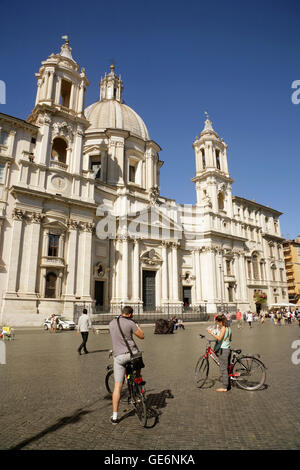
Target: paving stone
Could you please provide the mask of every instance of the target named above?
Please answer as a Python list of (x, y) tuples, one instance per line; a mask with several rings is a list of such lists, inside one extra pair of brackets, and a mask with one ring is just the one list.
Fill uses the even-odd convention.
[[(137, 342), (143, 351), (146, 366), (142, 373), (147, 382), (146, 387), (148, 400), (159, 413), (159, 418), (155, 426), (146, 429), (142, 428), (134, 414), (129, 415), (117, 426), (112, 426), (109, 421), (111, 414), (111, 399), (107, 395), (104, 383), (111, 341), (108, 333), (97, 335), (90, 333), (88, 343), (89, 354), (79, 356), (76, 351), (81, 339), (75, 332), (64, 332), (53, 334), (39, 330), (17, 330), (15, 341), (6, 342), (7, 364), (0, 366), (0, 393), (1, 399), (0, 428), (0, 449), (65, 450), (93, 450), (144, 449), (148, 450), (229, 449), (300, 449), (299, 418), (300, 365), (292, 364), (292, 342), (300, 337), (300, 330), (297, 324), (275, 327), (269, 323), (239, 330), (233, 323), (233, 347), (239, 348), (248, 353), (259, 353), (263, 362), (268, 366), (266, 385), (262, 390), (251, 392), (240, 390), (234, 386), (228, 394), (215, 393), (220, 375), (217, 367), (212, 365), (210, 386), (204, 390), (197, 389), (193, 382), (193, 371), (198, 357), (204, 350), (205, 342), (199, 339), (199, 333), (206, 334), (207, 323), (187, 324), (185, 331), (179, 330), (173, 335), (154, 335), (154, 326), (144, 326), (145, 340)], [(127, 407), (126, 403), (121, 403), (120, 411)]]

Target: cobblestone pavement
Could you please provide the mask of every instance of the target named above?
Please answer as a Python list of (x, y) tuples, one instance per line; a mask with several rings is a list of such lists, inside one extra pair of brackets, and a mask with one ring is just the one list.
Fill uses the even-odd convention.
[(245, 353), (261, 353), (261, 358), (268, 368), (265, 389), (251, 393), (234, 387), (229, 393), (216, 393), (219, 374), (218, 368), (213, 366), (211, 387), (204, 390), (196, 389), (193, 382), (193, 369), (199, 354), (204, 351), (205, 343), (199, 338), (198, 333), (206, 334), (207, 323), (187, 324), (185, 331), (180, 330), (173, 335), (154, 335), (154, 326), (144, 326), (146, 340), (138, 342), (144, 352), (146, 366), (143, 371), (148, 399), (160, 414), (157, 422), (152, 421), (147, 429), (142, 428), (133, 413), (125, 413), (126, 403), (121, 403), (121, 411), (125, 416), (117, 426), (112, 426), (109, 421), (111, 414), (111, 400), (106, 394), (104, 382), (111, 340), (107, 331), (96, 334), (90, 333), (88, 343), (89, 354), (79, 356), (76, 351), (81, 339), (75, 332), (50, 333), (39, 330), (17, 330), (15, 340), (6, 342), (6, 365), (0, 365), (0, 394), (1, 398), (0, 427), (0, 449), (69, 450), (120, 450), (137, 449), (141, 450), (246, 449), (300, 449), (299, 425), (300, 365), (294, 365), (291, 359), (293, 352), (292, 343), (300, 338), (300, 328), (296, 324), (276, 327), (268, 323), (264, 325), (255, 324), (251, 330), (246, 324), (240, 331), (233, 323), (233, 347), (242, 348)]

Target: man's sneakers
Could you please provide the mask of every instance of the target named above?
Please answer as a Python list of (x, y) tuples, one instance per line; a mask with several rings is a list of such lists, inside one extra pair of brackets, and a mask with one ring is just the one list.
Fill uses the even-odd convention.
[(119, 424), (119, 419), (113, 419), (113, 418), (111, 415), (110, 421), (112, 425), (116, 425)]

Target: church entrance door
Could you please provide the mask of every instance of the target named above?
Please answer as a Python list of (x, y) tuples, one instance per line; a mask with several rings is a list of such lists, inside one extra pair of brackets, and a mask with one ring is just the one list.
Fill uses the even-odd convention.
[(153, 271), (143, 270), (143, 309), (144, 311), (148, 311), (155, 310), (156, 304), (155, 297), (156, 299), (155, 281), (156, 275), (156, 271)]
[(191, 292), (191, 286), (183, 286), (183, 301), (184, 309), (188, 309), (192, 303)]
[(96, 301), (96, 311), (103, 311), (104, 305), (104, 282), (102, 281), (95, 281), (95, 292), (94, 296)]

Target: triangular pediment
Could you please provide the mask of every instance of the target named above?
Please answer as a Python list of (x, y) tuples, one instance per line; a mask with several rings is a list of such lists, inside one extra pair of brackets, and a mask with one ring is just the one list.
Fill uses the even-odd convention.
[(66, 224), (59, 220), (55, 220), (49, 217), (47, 217), (44, 222), (43, 225), (44, 229), (45, 228), (56, 230), (64, 231), (68, 230), (68, 226)]
[(83, 154), (100, 153), (103, 148), (102, 149), (102, 145), (89, 145), (84, 147)]
[(177, 239), (182, 238), (183, 227), (172, 215), (170, 210), (170, 216), (158, 206), (149, 206), (143, 210), (133, 214), (128, 214), (128, 233), (132, 236), (141, 236), (142, 238), (165, 239), (173, 238)]

